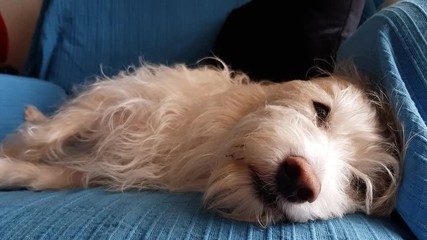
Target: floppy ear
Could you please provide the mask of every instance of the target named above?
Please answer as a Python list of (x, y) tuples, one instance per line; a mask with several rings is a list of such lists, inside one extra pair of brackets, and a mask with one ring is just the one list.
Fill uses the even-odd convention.
[(376, 110), (378, 121), (377, 130), (383, 140), (376, 146), (372, 147), (380, 149), (367, 156), (365, 156), (368, 161), (373, 164), (365, 171), (371, 185), (371, 191), (367, 197), (371, 198), (371, 202), (370, 206), (366, 206), (368, 214), (381, 215), (389, 215), (394, 210), (396, 193), (401, 179), (401, 171), (406, 148), (404, 143), (403, 126), (397, 118), (397, 108), (390, 107), (390, 102), (386, 95), (385, 95), (378, 86), (367, 90), (367, 94), (369, 102)]
[(399, 106), (391, 106), (389, 99), (378, 85), (368, 95), (372, 105), (374, 105), (377, 111), (378, 117), (382, 127), (380, 130), (382, 135), (387, 141), (382, 147), (383, 147), (394, 161), (390, 162), (387, 167), (388, 172), (382, 171), (377, 176), (382, 178), (378, 182), (378, 189), (383, 191), (382, 192), (372, 207), (372, 212), (379, 214), (389, 214), (393, 210), (395, 201), (395, 193), (400, 182), (401, 172), (403, 165), (403, 161), (406, 149), (406, 145), (404, 137), (404, 133), (403, 124), (398, 119), (398, 114)]
[[(375, 79), (370, 78), (362, 72), (357, 69), (355, 65), (350, 62), (344, 61), (335, 66), (333, 76), (342, 79), (355, 85), (365, 93), (366, 99), (375, 110), (378, 122), (376, 131), (381, 137), (382, 141), (376, 146), (371, 147), (377, 150), (362, 158), (366, 160), (357, 164), (362, 164), (355, 168), (364, 168), (363, 173), (356, 177), (352, 184), (353, 188), (357, 188), (362, 182), (367, 194), (363, 196), (354, 196), (360, 202), (361, 208), (366, 208), (368, 214), (382, 215), (386, 215), (390, 214), (394, 207), (395, 197), (401, 174), (400, 174), (403, 162), (405, 151), (405, 147), (403, 131), (403, 126), (397, 118), (399, 106), (391, 106), (389, 99)], [(365, 174), (364, 179), (359, 176)], [(365, 161), (366, 166), (362, 166)]]

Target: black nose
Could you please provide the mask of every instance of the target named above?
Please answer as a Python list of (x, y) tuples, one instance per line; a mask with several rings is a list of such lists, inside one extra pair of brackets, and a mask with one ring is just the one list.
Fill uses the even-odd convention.
[(313, 170), (310, 164), (302, 157), (291, 156), (286, 158), (280, 166), (276, 175), (276, 182), (278, 191), (290, 202), (314, 202), (317, 198), (321, 188), (321, 184)]

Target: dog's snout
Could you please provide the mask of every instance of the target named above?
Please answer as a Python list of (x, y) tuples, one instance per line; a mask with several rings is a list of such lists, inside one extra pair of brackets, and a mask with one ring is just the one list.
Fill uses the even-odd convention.
[(304, 158), (295, 156), (290, 156), (285, 159), (281, 164), (278, 170), (276, 177), (276, 182), (278, 190), (288, 201), (293, 202), (313, 202), (316, 200), (321, 188), (321, 184), (311, 166)]

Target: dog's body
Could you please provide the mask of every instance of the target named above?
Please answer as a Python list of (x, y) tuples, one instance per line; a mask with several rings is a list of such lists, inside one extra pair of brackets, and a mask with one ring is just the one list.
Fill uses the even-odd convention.
[(284, 218), (294, 221), (329, 218), (360, 210), (375, 214), (388, 214), (393, 207), (393, 198), (399, 174), (399, 157), (394, 138), (387, 125), (381, 122), (377, 108), (361, 88), (342, 78), (329, 77), (308, 81), (295, 81), (279, 84), (250, 83), (245, 75), (203, 67), (192, 69), (179, 65), (172, 68), (145, 66), (130, 74), (123, 74), (114, 79), (109, 79), (95, 83), (64, 106), (51, 118), (28, 114), (30, 122), (3, 144), (3, 156), (0, 160), (0, 186), (24, 186), (36, 190), (94, 186), (101, 185), (113, 190), (140, 189), (159, 189), (173, 191), (202, 191), (206, 205), (234, 219), (259, 222), (264, 225)]

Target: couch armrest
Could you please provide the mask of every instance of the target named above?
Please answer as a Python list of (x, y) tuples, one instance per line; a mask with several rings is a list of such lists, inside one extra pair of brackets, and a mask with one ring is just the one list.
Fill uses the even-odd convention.
[(36, 106), (43, 112), (48, 114), (52, 112), (65, 100), (66, 96), (64, 90), (55, 84), (45, 81), (37, 79), (4, 74), (0, 74), (0, 139), (2, 139), (9, 133), (15, 130), (17, 127), (23, 123), (24, 113), (25, 106), (30, 104)]

